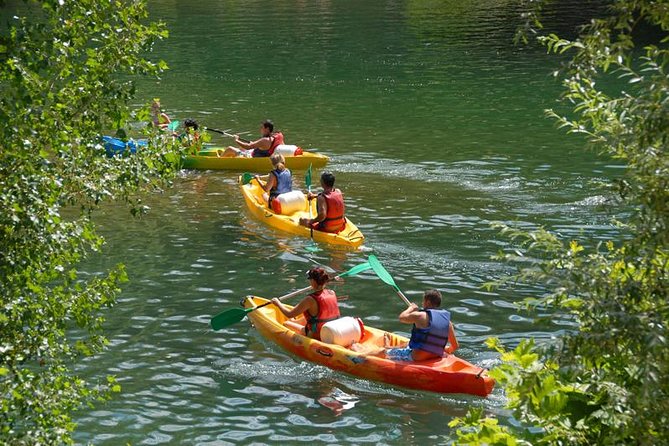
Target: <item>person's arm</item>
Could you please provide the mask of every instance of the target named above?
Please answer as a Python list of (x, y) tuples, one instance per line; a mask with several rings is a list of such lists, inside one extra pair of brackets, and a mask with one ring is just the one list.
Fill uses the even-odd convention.
[(399, 317), (400, 322), (407, 324), (415, 324), (419, 328), (427, 328), (429, 325), (429, 319), (426, 311), (421, 311), (419, 307), (415, 304), (411, 303), (409, 307), (400, 314)]
[[(277, 306), (282, 313), (288, 318), (292, 318), (297, 316), (305, 312), (310, 309), (314, 310), (313, 306), (317, 305), (315, 301), (311, 296), (307, 296), (291, 310), (284, 306), (279, 299), (275, 298), (270, 301)], [(311, 311), (312, 314), (317, 311)]]
[(240, 140), (238, 135), (235, 135), (235, 141), (237, 145), (243, 149), (248, 150), (255, 148), (258, 148), (262, 150), (269, 150), (271, 142), (270, 144), (269, 138), (264, 137), (257, 140), (256, 141), (244, 142)]
[(451, 354), (456, 351), (459, 347), (459, 343), (458, 343), (454, 328), (453, 322), (449, 322), (449, 328), (448, 339), (449, 345), (446, 349), (447, 353)]
[(315, 223), (323, 221), (326, 217), (327, 213), (327, 206), (325, 198), (321, 195), (317, 195), (317, 216), (314, 218), (300, 218), (299, 223), (305, 226), (309, 226)]
[(317, 198), (317, 215), (313, 220), (312, 218), (312, 223), (324, 221), (327, 215), (327, 203), (324, 196), (320, 195)]
[(266, 193), (269, 193), (272, 189), (272, 188), (276, 186), (277, 182), (276, 176), (270, 173), (266, 182), (263, 188)]

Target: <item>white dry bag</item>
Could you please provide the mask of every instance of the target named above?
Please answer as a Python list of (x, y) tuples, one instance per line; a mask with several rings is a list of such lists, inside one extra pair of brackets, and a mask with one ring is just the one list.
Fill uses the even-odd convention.
[(344, 347), (348, 347), (355, 342), (359, 342), (364, 337), (364, 325), (361, 319), (348, 316), (324, 323), (320, 331), (320, 337), (322, 341), (326, 343), (339, 345)]
[(272, 211), (278, 214), (287, 215), (306, 209), (306, 197), (303, 192), (295, 189), (294, 191), (283, 193), (272, 199)]

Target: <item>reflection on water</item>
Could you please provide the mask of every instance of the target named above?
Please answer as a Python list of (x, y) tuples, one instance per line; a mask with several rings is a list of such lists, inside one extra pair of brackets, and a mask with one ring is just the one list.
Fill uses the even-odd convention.
[[(403, 390), (353, 378), (291, 357), (263, 338), (245, 321), (215, 333), (209, 329), (209, 317), (237, 304), (244, 295), (278, 296), (305, 285), (304, 271), (317, 262), (342, 272), (375, 252), (410, 299), (418, 301), (426, 288), (435, 287), (444, 291), (445, 306), (452, 311), (463, 358), (489, 369), (498, 358), (482, 344), (491, 335), (512, 346), (528, 335), (543, 341), (573, 327), (573, 321), (517, 312), (514, 302), (546, 291), (526, 284), (488, 292), (481, 285), (510, 272), (508, 267), (489, 258), (510, 243), (489, 226), (495, 220), (530, 228), (546, 226), (567, 237), (609, 237), (617, 231), (609, 223), (607, 192), (597, 184), (621, 173), (617, 166), (582, 151), (582, 141), (561, 135), (542, 116), (542, 109), (553, 106), (558, 87), (548, 74), (556, 64), (538, 48), (512, 46), (516, 1), (284, 2), (193, 1), (187, 2), (152, 1), (153, 14), (167, 22), (172, 37), (159, 51), (172, 67), (159, 83), (146, 82), (138, 86), (147, 99), (158, 95), (174, 118), (194, 117), (207, 126), (254, 130), (259, 119), (272, 117), (290, 140), (306, 147), (318, 147), (333, 157), (330, 167), (346, 197), (348, 214), (366, 235), (365, 250), (309, 249), (311, 241), (278, 232), (250, 219), (236, 184), (237, 173), (185, 171), (170, 190), (146, 198), (153, 211), (142, 220), (132, 220), (123, 207), (109, 206), (96, 219), (107, 240), (105, 256), (91, 258), (84, 268), (93, 275), (122, 260), (126, 265), (131, 279), (108, 317), (109, 350), (81, 364), (81, 373), (98, 379), (114, 373), (124, 388), (121, 397), (79, 414), (77, 442), (101, 444), (236, 444), (316, 441), (326, 443), (438, 443), (448, 435), (447, 421), (474, 405), (504, 415), (500, 388), (487, 399), (458, 395), (443, 396)], [(391, 289), (367, 272), (338, 284), (337, 293), (350, 296), (343, 306), (343, 314), (361, 316), (368, 324), (393, 331), (409, 331), (396, 320), (404, 306)], [(566, 17), (579, 17), (577, 7), (561, 2)], [(295, 173), (295, 184), (304, 183), (303, 173)], [(553, 26), (566, 29), (572, 25), (556, 22)]]

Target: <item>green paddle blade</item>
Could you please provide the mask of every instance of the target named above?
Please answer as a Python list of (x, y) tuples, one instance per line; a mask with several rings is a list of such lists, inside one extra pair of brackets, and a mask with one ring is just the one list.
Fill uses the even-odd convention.
[(244, 309), (240, 308), (233, 308), (220, 313), (212, 318), (210, 322), (211, 326), (213, 330), (219, 330), (226, 327), (234, 324), (243, 320), (247, 313), (253, 310), (253, 308)]
[(254, 177), (254, 175), (250, 173), (246, 172), (242, 174), (240, 182), (243, 185), (249, 184), (253, 179)]
[(167, 129), (171, 131), (175, 131), (179, 126), (180, 125), (180, 121), (178, 120), (174, 120), (167, 125)]
[(312, 164), (310, 164), (309, 167), (306, 172), (305, 177), (305, 184), (308, 191), (312, 190), (311, 189), (312, 181)]
[(365, 262), (365, 263), (360, 264), (353, 267), (347, 271), (342, 273), (337, 276), (341, 277), (345, 277), (354, 275), (359, 274), (359, 273), (372, 268), (372, 267), (369, 262)]
[(390, 274), (383, 266), (375, 255), (370, 255), (368, 258), (368, 262), (375, 273), (381, 280), (392, 287), (397, 291), (400, 291), (394, 280)]
[(312, 244), (309, 245), (305, 247), (305, 250), (309, 252), (320, 252), (321, 250), (316, 243), (312, 241)]

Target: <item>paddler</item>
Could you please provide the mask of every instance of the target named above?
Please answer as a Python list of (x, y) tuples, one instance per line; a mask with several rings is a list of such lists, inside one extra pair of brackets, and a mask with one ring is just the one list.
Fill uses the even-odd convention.
[(299, 224), (324, 232), (337, 233), (344, 229), (346, 225), (344, 200), (342, 192), (338, 189), (334, 187), (335, 181), (335, 176), (330, 172), (323, 172), (320, 180), (323, 191), (318, 194), (309, 193), (308, 200), (317, 199), (317, 216), (314, 218), (300, 218)]
[(196, 120), (187, 117), (184, 121), (184, 131), (181, 135), (177, 136), (184, 146), (192, 148), (194, 153), (200, 150), (202, 144), (200, 140), (199, 125)]
[(450, 318), (450, 311), (439, 309), (442, 299), (440, 291), (435, 290), (429, 290), (424, 293), (422, 309), (413, 303), (398, 316), (401, 323), (413, 325), (408, 346), (389, 348), (390, 337), (386, 334), (384, 338), (385, 348), (371, 352), (356, 344), (351, 349), (369, 355), (382, 356), (395, 361), (422, 361), (442, 358), (444, 353), (451, 354), (459, 347), (454, 328)]
[[(292, 191), (292, 175), (290, 170), (285, 165), (285, 158), (279, 153), (275, 153), (270, 158), (271, 161), (274, 168), (267, 176), (267, 180), (262, 187), (264, 188), (263, 198), (267, 204), (269, 209), (271, 209), (272, 200), (279, 195)], [(255, 175), (256, 180), (262, 185), (260, 176)]]
[(306, 297), (294, 307), (290, 310), (283, 305), (280, 300), (276, 298), (272, 299), (272, 303), (288, 318), (293, 318), (303, 314), (306, 320), (303, 334), (315, 339), (320, 340), (320, 330), (325, 323), (339, 318), (340, 316), (337, 297), (334, 291), (324, 287), (331, 279), (327, 272), (321, 267), (313, 267), (307, 273), (307, 277), (314, 292)]
[(284, 135), (280, 132), (274, 133), (274, 123), (270, 120), (266, 120), (261, 123), (260, 128), (261, 138), (254, 141), (246, 142), (240, 140), (239, 135), (234, 135), (235, 141), (239, 148), (230, 146), (219, 156), (224, 157), (234, 157), (238, 156), (251, 157), (269, 157), (273, 154), (276, 147), (284, 143)]
[(151, 106), (151, 110), (152, 122), (155, 127), (165, 130), (171, 122), (170, 117), (166, 113), (162, 112), (159, 98), (154, 98)]

